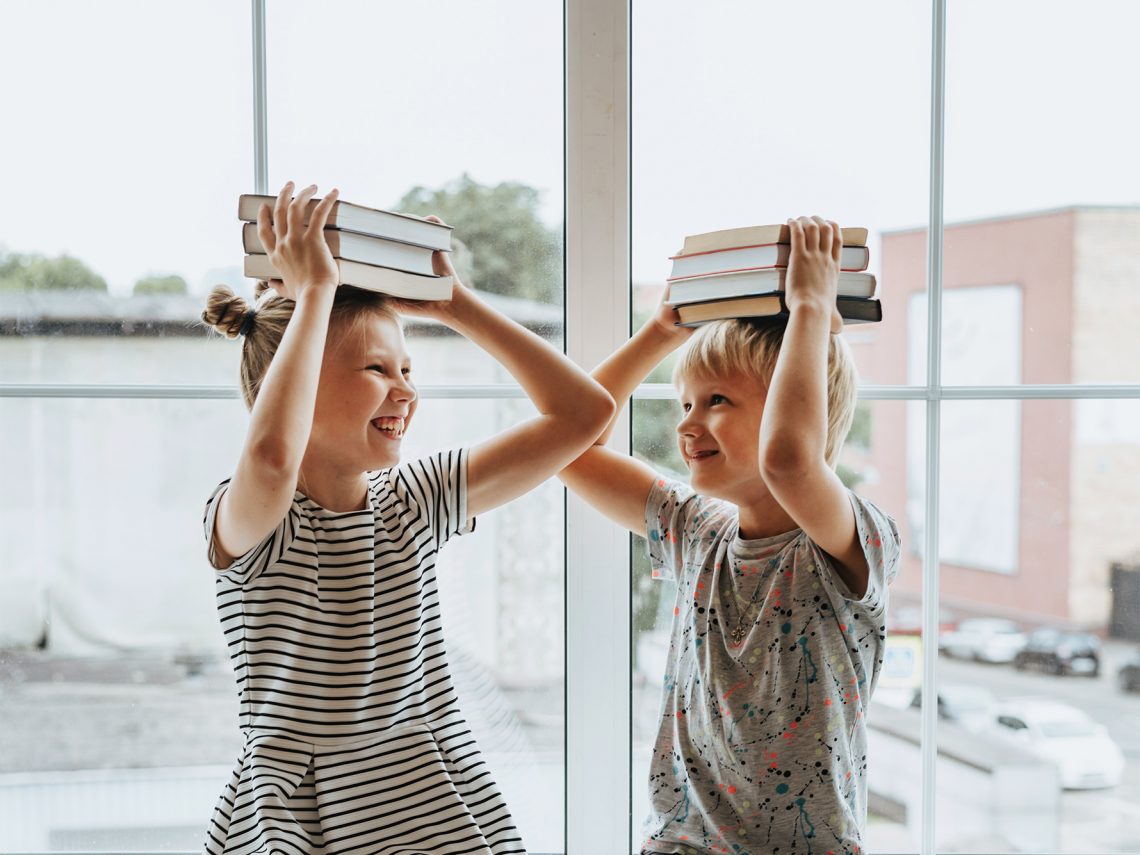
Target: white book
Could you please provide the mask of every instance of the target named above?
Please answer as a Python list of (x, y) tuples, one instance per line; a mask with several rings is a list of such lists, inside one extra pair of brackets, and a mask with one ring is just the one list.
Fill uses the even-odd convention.
[[(402, 299), (423, 300), (450, 300), (454, 279), (450, 276), (428, 276), (337, 258), (341, 284), (388, 294)], [(265, 254), (252, 254), (244, 256), (244, 276), (257, 279), (282, 278)]]
[[(711, 251), (689, 255), (680, 255), (672, 257), (673, 265), (669, 279), (673, 280), (722, 273), (729, 273), (788, 266), (792, 247), (788, 244), (768, 244), (763, 245)], [(869, 251), (867, 247), (846, 246), (841, 249), (840, 269), (844, 271), (864, 271), (869, 264)]]
[[(331, 228), (324, 228), (324, 236), (334, 258), (365, 263), (428, 276), (434, 275), (432, 263), (433, 250), (429, 248)], [(243, 227), (243, 243), (246, 254), (265, 254), (265, 249), (257, 233), (257, 224), (245, 223)]]
[[(411, 215), (371, 208), (338, 200), (333, 205), (326, 223), (326, 227), (358, 232), (382, 238), (409, 243), (444, 251), (450, 250), (452, 227)], [(242, 194), (239, 199), (238, 220), (255, 223), (261, 204), (269, 204), (272, 211), (277, 197), (264, 195)], [(315, 197), (307, 205), (304, 221), (306, 225), (320, 199)]]

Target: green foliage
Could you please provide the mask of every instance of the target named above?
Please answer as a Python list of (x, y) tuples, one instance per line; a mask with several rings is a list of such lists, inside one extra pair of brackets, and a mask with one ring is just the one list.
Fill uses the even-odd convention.
[(453, 261), (461, 278), (467, 275), (466, 284), (488, 292), (552, 303), (560, 302), (562, 297), (562, 243), (559, 231), (548, 228), (538, 216), (540, 191), (517, 182), (504, 182), (494, 186), (483, 186), (465, 174), (439, 190), (415, 186), (396, 203), (393, 209), (419, 215), (435, 214), (453, 227), (470, 252), (469, 274), (460, 269), (462, 254), (457, 252)]
[(67, 290), (92, 290), (106, 293), (108, 289), (105, 280), (76, 258), (65, 255), (50, 259), (39, 255), (25, 255), (13, 254), (0, 258), (0, 290), (62, 291)]
[(869, 401), (859, 401), (856, 405), (852, 424), (846, 442), (863, 450), (869, 450), (871, 446), (871, 407)]
[(167, 276), (148, 276), (137, 281), (133, 289), (133, 295), (183, 295), (188, 294), (188, 285), (185, 279), (177, 274)]

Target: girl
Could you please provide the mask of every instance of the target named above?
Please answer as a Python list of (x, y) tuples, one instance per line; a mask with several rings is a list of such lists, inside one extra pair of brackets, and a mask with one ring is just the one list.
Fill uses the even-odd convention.
[[(452, 537), (474, 529), (474, 517), (532, 490), (590, 446), (614, 414), (614, 402), (602, 388), (542, 340), (486, 306), (456, 279), (450, 302), (400, 302), (358, 289), (338, 289), (338, 272), (322, 232), (338, 191), (324, 197), (306, 226), (303, 217), (316, 185), (291, 198), (292, 182), (258, 213), (258, 234), (281, 277), (253, 308), (221, 286), (211, 294), (203, 319), (229, 337), (245, 336), (240, 370), (243, 396), (251, 414), (246, 440), (232, 477), (222, 482), (207, 503), (204, 523), (210, 562), (216, 568), (219, 612), (239, 683), (244, 750), (214, 812), (205, 846), (208, 853), (521, 853), (525, 851), (506, 806), (458, 709), (445, 655), (434, 572), (437, 551)], [(400, 464), (400, 444), (416, 412), (417, 396), (397, 311), (434, 318), (469, 338), (505, 365), (531, 398), (541, 415), (475, 446)], [(455, 275), (444, 253), (433, 256), (437, 274)]]

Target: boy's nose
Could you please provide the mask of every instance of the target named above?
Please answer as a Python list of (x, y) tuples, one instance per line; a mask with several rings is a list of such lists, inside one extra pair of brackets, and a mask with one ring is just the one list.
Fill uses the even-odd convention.
[(693, 436), (700, 432), (699, 424), (691, 417), (687, 415), (678, 424), (676, 430), (679, 436)]

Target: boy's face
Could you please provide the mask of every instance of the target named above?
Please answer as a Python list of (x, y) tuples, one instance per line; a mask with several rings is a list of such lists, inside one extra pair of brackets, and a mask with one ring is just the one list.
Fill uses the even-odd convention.
[(402, 332), (396, 322), (385, 316), (371, 315), (361, 321), (361, 333), (340, 335), (340, 330), (330, 330), (330, 338), (322, 364), (310, 444), (324, 460), (339, 470), (360, 472), (388, 468), (399, 463), (401, 442), (417, 405), (417, 393), (411, 378), (411, 364)]
[(744, 506), (766, 489), (759, 475), (759, 432), (766, 396), (766, 388), (758, 379), (738, 373), (721, 376), (682, 376), (677, 387), (684, 415), (677, 427), (678, 446), (682, 457), (690, 471), (692, 488), (700, 493)]

